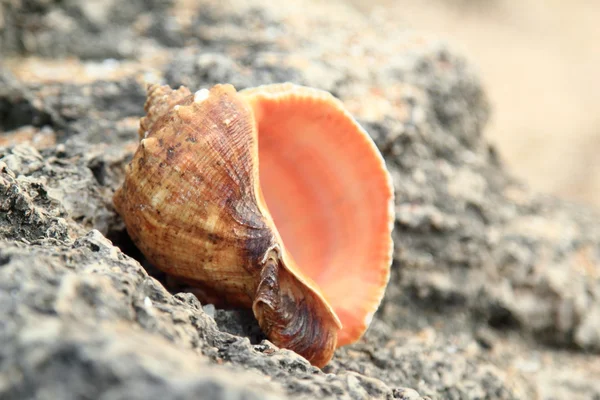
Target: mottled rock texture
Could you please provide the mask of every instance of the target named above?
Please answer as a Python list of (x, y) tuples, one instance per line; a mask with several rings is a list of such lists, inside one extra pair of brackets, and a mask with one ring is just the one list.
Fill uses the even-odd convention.
[[(0, 383), (1, 399), (252, 399), (257, 398), (434, 399), (600, 398), (600, 217), (581, 207), (535, 194), (503, 172), (501, 157), (481, 137), (490, 111), (482, 87), (470, 63), (443, 43), (405, 30), (394, 21), (360, 15), (343, 3), (301, 1), (277, 8), (266, 1), (106, 1), (0, 0), (0, 93)], [(384, 155), (394, 181), (396, 196), (395, 250), (391, 281), (381, 308), (363, 341), (339, 350), (329, 365), (320, 371), (299, 356), (264, 341), (248, 313), (218, 310), (200, 303), (190, 294), (169, 292), (163, 287), (164, 277), (145, 262), (129, 240), (111, 204), (112, 192), (122, 181), (124, 168), (136, 147), (137, 119), (143, 114), (144, 82), (156, 80), (198, 88), (228, 82), (240, 88), (287, 80), (328, 90), (340, 98), (371, 134)]]

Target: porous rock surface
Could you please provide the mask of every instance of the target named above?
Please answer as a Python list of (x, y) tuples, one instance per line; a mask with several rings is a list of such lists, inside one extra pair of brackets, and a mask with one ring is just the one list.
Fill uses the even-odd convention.
[[(267, 1), (106, 1), (0, 0), (0, 52), (5, 58), (0, 66), (0, 385), (0, 398), (31, 399), (251, 399), (255, 398), (434, 399), (600, 398), (600, 217), (592, 211), (529, 191), (503, 171), (501, 158), (482, 136), (490, 110), (473, 66), (442, 42), (409, 31), (380, 15), (363, 16), (342, 2), (316, 3), (307, 0), (276, 6)], [(228, 82), (238, 89), (285, 80), (325, 89), (340, 97), (373, 137), (385, 157), (396, 188), (395, 250), (392, 276), (383, 304), (362, 341), (338, 350), (331, 363), (321, 371), (293, 352), (278, 349), (260, 336), (247, 313), (218, 310), (198, 302), (190, 293), (171, 293), (164, 288), (161, 274), (146, 263), (130, 242), (110, 202), (115, 188), (122, 182), (124, 168), (135, 149), (138, 118), (143, 114), (144, 82), (158, 81), (197, 88)]]

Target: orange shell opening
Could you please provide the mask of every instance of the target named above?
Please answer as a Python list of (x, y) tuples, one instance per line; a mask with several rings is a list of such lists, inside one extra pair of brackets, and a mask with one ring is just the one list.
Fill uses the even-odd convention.
[(392, 247), (391, 232), (393, 225), (393, 187), (382, 157), (369, 136), (348, 113), (339, 101), (326, 92), (287, 83), (260, 87), (241, 91), (253, 107), (258, 127), (259, 177), (263, 195), (284, 244), (300, 270), (316, 283), (344, 326), (338, 336), (338, 347), (358, 340), (366, 330), (382, 298), (388, 281)]

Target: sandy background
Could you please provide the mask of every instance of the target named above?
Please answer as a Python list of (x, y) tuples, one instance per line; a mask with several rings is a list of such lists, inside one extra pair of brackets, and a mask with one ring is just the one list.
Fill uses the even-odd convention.
[(498, 148), (510, 171), (527, 182), (536, 190), (553, 193), (564, 198), (600, 207), (600, 56), (600, 3), (596, 0), (579, 0), (575, 2), (560, 0), (523, 0), (519, 2), (507, 0), (456, 0), (452, 1), (432, 0), (347, 0), (366, 13), (381, 13), (403, 25), (442, 37), (455, 48), (463, 52), (479, 69), (493, 107), (492, 120), (486, 131), (487, 136)]

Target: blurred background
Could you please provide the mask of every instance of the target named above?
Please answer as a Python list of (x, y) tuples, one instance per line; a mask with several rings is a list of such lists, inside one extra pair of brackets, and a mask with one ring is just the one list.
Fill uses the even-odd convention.
[(347, 0), (364, 13), (384, 13), (387, 19), (398, 19), (398, 24), (438, 36), (463, 53), (479, 68), (480, 76), (492, 104), (492, 119), (486, 130), (487, 137), (498, 147), (508, 169), (536, 190), (554, 194), (566, 199), (588, 204), (600, 209), (600, 85), (600, 0), (579, 0), (572, 2), (561, 0), (418, 0)]

